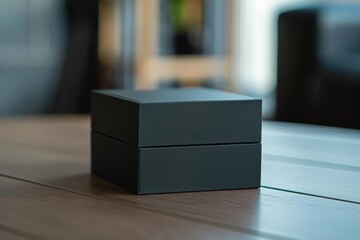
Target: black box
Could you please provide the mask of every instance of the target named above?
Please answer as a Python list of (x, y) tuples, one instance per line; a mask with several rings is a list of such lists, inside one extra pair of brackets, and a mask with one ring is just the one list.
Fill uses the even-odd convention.
[(125, 90), (106, 90), (94, 91), (92, 95), (92, 172), (138, 194), (246, 188), (256, 188), (260, 186), (261, 155), (261, 100), (221, 91), (199, 88), (175, 89), (145, 91)]

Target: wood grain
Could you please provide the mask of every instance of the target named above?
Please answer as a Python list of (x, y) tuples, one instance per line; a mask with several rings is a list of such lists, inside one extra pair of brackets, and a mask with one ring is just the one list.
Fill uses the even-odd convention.
[(58, 116), (49, 116), (43, 117), (41, 116), (27, 117), (25, 121), (23, 118), (6, 118), (0, 120), (0, 139), (4, 140), (9, 143), (18, 143), (25, 147), (26, 145), (31, 146), (36, 146), (41, 148), (55, 150), (81, 155), (89, 156), (90, 150), (90, 124), (89, 117), (86, 115), (73, 117), (74, 116)]
[[(3, 231), (1, 230), (0, 231), (0, 239), (13, 240), (25, 240), (29, 238), (18, 236), (20, 235), (16, 235), (12, 233), (11, 232), (13, 231), (17, 231), (17, 229), (13, 229), (11, 228), (9, 229), (5, 227), (6, 230), (10, 232)], [(2, 228), (1, 227), (3, 226), (0, 226), (0, 230)]]
[[(360, 206), (356, 204), (314, 197), (269, 189), (204, 192), (139, 196), (133, 195), (101, 179), (89, 174), (89, 123), (86, 117), (59, 117), (55, 118), (37, 118), (21, 120), (5, 120), (0, 126), (0, 171), (3, 175), (16, 177), (52, 187), (54, 191), (66, 191), (70, 194), (79, 194), (89, 198), (94, 198), (104, 204), (114, 204), (173, 218), (237, 233), (252, 237), (275, 239), (297, 238), (304, 239), (356, 239), (360, 234), (358, 226), (360, 219)], [(275, 166), (273, 174), (281, 175), (289, 169), (294, 168), (302, 164), (288, 163), (284, 164), (280, 161), (264, 160), (264, 167)], [(320, 187), (311, 189), (306, 187), (306, 181), (297, 185), (289, 183), (289, 188), (301, 189), (305, 185), (304, 192), (319, 191)], [(345, 191), (342, 188), (323, 193), (331, 195), (339, 191)], [(275, 177), (270, 175), (270, 184), (276, 183)], [(0, 190), (5, 193), (11, 191), (4, 189)], [(355, 137), (349, 142), (357, 142)], [(315, 169), (322, 168), (310, 166)], [(33, 137), (28, 137), (31, 132)], [(326, 186), (326, 182), (322, 186)]]
[(224, 229), (156, 213), (111, 202), (105, 202), (99, 199), (24, 182), (6, 178), (0, 176), (0, 188), (8, 188), (11, 193), (0, 197), (0, 230), (11, 230), (12, 235), (18, 235), (27, 239), (132, 239), (240, 239), (260, 239), (255, 236), (250, 236), (239, 232)]

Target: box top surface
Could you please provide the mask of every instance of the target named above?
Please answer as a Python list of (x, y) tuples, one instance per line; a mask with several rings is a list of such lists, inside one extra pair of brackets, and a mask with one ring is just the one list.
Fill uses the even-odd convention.
[(168, 89), (144, 91), (126, 90), (105, 90), (95, 91), (92, 97), (92, 130), (119, 140), (135, 147), (153, 147), (219, 144), (242, 143), (253, 143), (261, 141), (261, 100), (222, 91), (200, 88), (190, 88), (186, 89)]
[(249, 97), (233, 93), (210, 89), (204, 88), (184, 88), (180, 89), (170, 89), (148, 90), (108, 90), (101, 90), (97, 92), (121, 98), (131, 101), (139, 103), (160, 103), (183, 102), (189, 102), (224, 101), (255, 100)]

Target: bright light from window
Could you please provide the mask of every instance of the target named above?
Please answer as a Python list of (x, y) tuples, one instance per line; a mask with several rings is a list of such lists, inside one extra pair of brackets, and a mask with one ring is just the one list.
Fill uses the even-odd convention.
[(269, 1), (263, 0), (242, 0), (238, 6), (240, 15), (238, 20), (239, 24), (237, 25), (239, 34), (239, 40), (237, 57), (238, 63), (238, 67), (235, 74), (239, 80), (239, 89), (242, 93), (261, 96), (266, 95), (274, 90), (276, 86), (276, 38), (277, 32), (276, 28), (277, 16), (281, 8), (289, 7), (295, 4), (314, 2), (310, 0), (273, 0)]

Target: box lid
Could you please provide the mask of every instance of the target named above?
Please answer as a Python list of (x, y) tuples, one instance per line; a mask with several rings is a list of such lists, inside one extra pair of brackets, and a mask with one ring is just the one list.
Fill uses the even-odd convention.
[(93, 130), (137, 147), (176, 146), (212, 144), (241, 143), (253, 143), (261, 141), (261, 100), (222, 91), (203, 88), (187, 88), (183, 89), (140, 90), (102, 90), (94, 91), (92, 95), (92, 126)]

